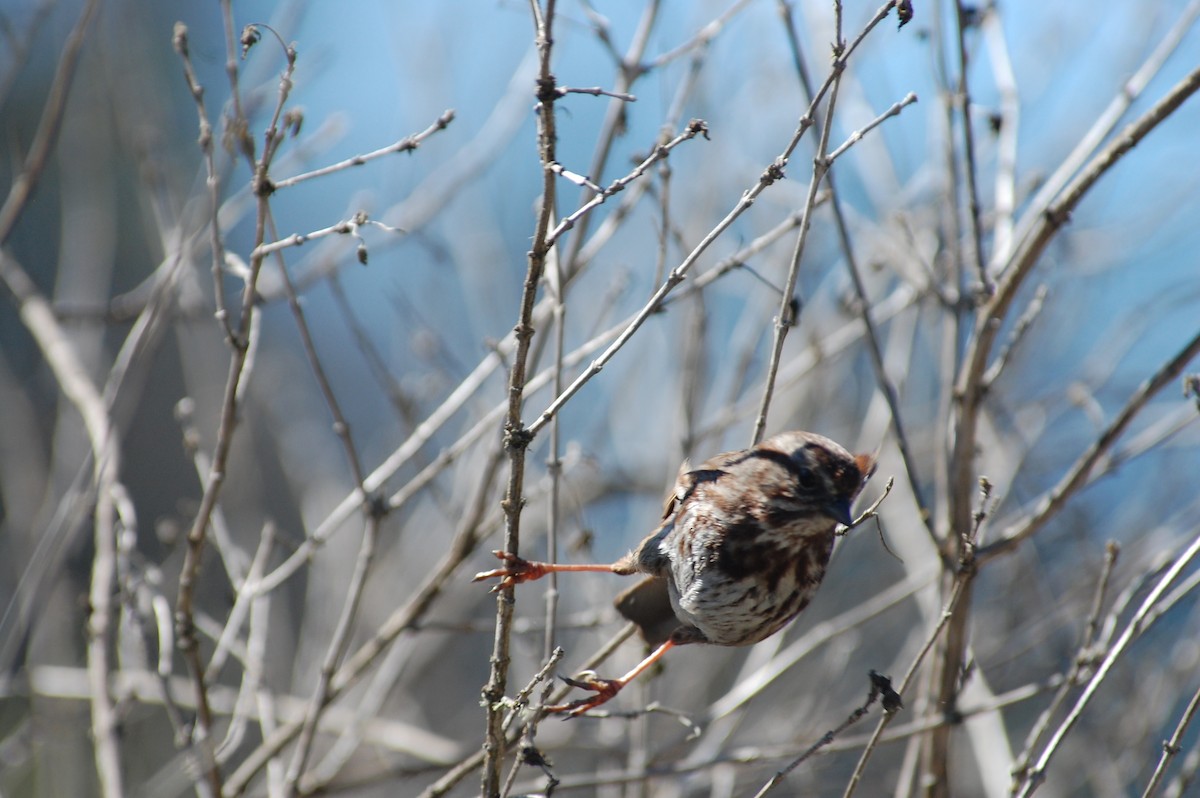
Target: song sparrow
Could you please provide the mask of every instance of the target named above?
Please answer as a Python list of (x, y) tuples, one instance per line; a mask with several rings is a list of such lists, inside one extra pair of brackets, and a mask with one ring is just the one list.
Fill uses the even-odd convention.
[(528, 561), (506, 552), (494, 552), (506, 565), (475, 575), (475, 581), (500, 577), (496, 589), (539, 578), (550, 572), (600, 571), (626, 575), (640, 572), (650, 577), (617, 597), (616, 607), (639, 626), (655, 651), (620, 679), (566, 680), (574, 686), (593, 691), (595, 695), (545, 710), (577, 715), (610, 700), (618, 691), (673, 647), (696, 642), (735, 647), (756, 643), (780, 630), (808, 605), (823, 577), (832, 550), (837, 524), (852, 525), (851, 506), (874, 465), (871, 455), (852, 455), (832, 440), (813, 433), (794, 431), (778, 434), (749, 449), (720, 454), (691, 470), (686, 462), (667, 501), (663, 522), (630, 553), (611, 564), (554, 564)]

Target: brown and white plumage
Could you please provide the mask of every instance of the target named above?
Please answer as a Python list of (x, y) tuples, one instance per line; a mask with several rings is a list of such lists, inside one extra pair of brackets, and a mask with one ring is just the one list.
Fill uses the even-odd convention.
[(851, 525), (850, 507), (871, 465), (869, 456), (854, 457), (831, 439), (808, 432), (785, 432), (749, 449), (721, 454), (680, 475), (662, 524), (613, 569), (619, 573), (640, 572), (661, 580), (666, 588), (674, 614), (681, 625), (676, 642), (702, 642), (731, 646), (753, 644), (775, 633), (806, 607), (821, 582), (832, 550), (836, 525)]
[(621, 574), (645, 573), (649, 578), (618, 596), (617, 609), (641, 628), (645, 638), (658, 649), (622, 679), (571, 682), (596, 692), (597, 696), (548, 710), (578, 713), (604, 702), (671, 647), (694, 642), (738, 647), (758, 642), (780, 630), (808, 605), (820, 584), (832, 552), (836, 526), (852, 524), (850, 508), (872, 467), (870, 455), (854, 456), (832, 440), (814, 433), (795, 431), (778, 434), (749, 449), (719, 454), (695, 468), (681, 471), (661, 524), (630, 553), (611, 565), (536, 564), (497, 551), (508, 566), (476, 575), (476, 579), (501, 577), (500, 587), (537, 578), (551, 571), (601, 570)]

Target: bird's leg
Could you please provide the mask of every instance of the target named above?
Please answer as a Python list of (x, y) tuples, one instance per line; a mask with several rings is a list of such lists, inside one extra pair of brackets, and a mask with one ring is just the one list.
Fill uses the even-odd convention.
[(602, 679), (590, 674), (584, 679), (572, 679), (563, 677), (566, 682), (572, 686), (592, 691), (595, 695), (564, 704), (544, 707), (546, 713), (564, 713), (569, 717), (577, 716), (609, 701), (627, 684), (655, 663), (671, 648), (679, 644), (672, 640), (667, 640), (627, 673), (618, 679)]
[(624, 575), (633, 572), (627, 568), (624, 559), (612, 564), (590, 564), (550, 563), (530, 561), (513, 554), (495, 549), (492, 553), (507, 564), (503, 567), (478, 573), (474, 576), (472, 581), (480, 581), (492, 578), (499, 578), (500, 582), (493, 587), (493, 592), (524, 582), (536, 580), (550, 573), (575, 572), (598, 572), (615, 573)]

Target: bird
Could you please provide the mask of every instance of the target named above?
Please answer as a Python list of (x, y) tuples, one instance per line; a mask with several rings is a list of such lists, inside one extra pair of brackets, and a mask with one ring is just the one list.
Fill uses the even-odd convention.
[(875, 466), (873, 455), (853, 455), (833, 440), (812, 432), (788, 430), (746, 449), (718, 454), (694, 469), (685, 461), (665, 505), (662, 522), (629, 553), (609, 564), (546, 563), (527, 560), (509, 552), (493, 551), (503, 566), (476, 574), (473, 581), (498, 579), (493, 591), (535, 580), (549, 573), (594, 572), (645, 576), (642, 581), (616, 596), (617, 611), (636, 624), (653, 650), (629, 672), (613, 680), (590, 675), (564, 681), (593, 695), (543, 710), (575, 717), (605, 703), (674, 647), (700, 643), (724, 646), (750, 646), (778, 632), (807, 607), (825, 575), (838, 526), (853, 527), (852, 505)]

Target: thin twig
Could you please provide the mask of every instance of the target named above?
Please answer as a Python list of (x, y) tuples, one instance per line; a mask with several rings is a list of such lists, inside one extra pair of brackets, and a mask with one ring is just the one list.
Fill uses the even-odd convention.
[[(646, 73), (641, 62), (660, 14), (662, 0), (652, 0), (646, 4), (624, 57), (617, 54), (608, 35), (607, 26), (600, 21), (600, 17), (585, 3), (584, 10), (593, 21), (594, 29), (604, 48), (616, 58), (618, 68), (613, 93), (626, 95), (637, 80)], [(625, 100), (615, 99), (608, 104), (590, 165), (590, 174), (601, 180), (605, 172), (614, 144), (625, 128), (627, 110)], [(593, 215), (585, 214), (581, 219), (565, 255), (561, 257), (565, 279), (569, 282), (580, 272), (586, 262), (581, 256)], [(593, 199), (593, 189), (584, 185), (577, 201), (577, 207), (582, 207)]]
[[(483, 765), (485, 753), (482, 749), (458, 763), (439, 779), (424, 790), (417, 798), (440, 798), (476, 769)], [(636, 625), (630, 623), (597, 650), (585, 663), (580, 666), (580, 670), (592, 669), (603, 663), (619, 646), (635, 634), (637, 630)], [(572, 688), (565, 685), (551, 700), (555, 702), (562, 700)], [(509, 745), (519, 737), (519, 732), (514, 732), (507, 739)]]
[(1191, 793), (1187, 792), (1200, 774), (1200, 744), (1197, 744), (1191, 751), (1181, 764), (1179, 771), (1171, 783), (1166, 794), (1166, 798), (1184, 798)]
[(609, 90), (599, 87), (584, 88), (559, 86), (556, 90), (561, 97), (571, 93), (575, 93), (586, 94), (594, 96), (605, 96), (617, 99), (626, 102), (635, 102), (637, 98), (633, 95), (626, 92), (620, 92)]
[(1163, 752), (1149, 783), (1143, 792), (1142, 798), (1153, 798), (1162, 780), (1165, 776), (1166, 770), (1170, 762), (1181, 750), (1184, 734), (1200, 707), (1200, 687), (1195, 692), (1181, 716), (1170, 739), (1163, 742)]
[(307, 766), (319, 720), (324, 710), (332, 700), (330, 693), (334, 677), (348, 645), (375, 553), (382, 513), (368, 511), (362, 541), (343, 603), (343, 607), (320, 668), (319, 677), (298, 735), (297, 744), (285, 778), (284, 795), (291, 796), (295, 794), (299, 782)]
[(806, 760), (810, 758), (823, 748), (829, 745), (844, 731), (867, 715), (870, 707), (876, 700), (879, 693), (873, 682), (871, 690), (865, 702), (854, 710), (840, 725), (829, 731), (798, 756), (791, 760), (787, 765), (776, 772), (755, 794), (755, 798), (761, 798), (781, 783), (784, 778)]
[[(461, 756), (465, 746), (413, 723), (376, 717), (359, 730), (371, 746), (413, 757), (424, 763), (445, 766)], [(181, 675), (164, 681), (153, 671), (128, 667), (111, 674), (109, 691), (125, 706), (140, 704), (155, 706), (177, 699), (180, 707), (190, 710), (195, 708), (189, 680)], [(65, 666), (38, 665), (29, 671), (29, 694), (65, 701), (89, 701), (91, 688), (85, 669)], [(258, 714), (255, 720), (268, 726), (276, 720), (300, 722), (307, 709), (308, 699), (257, 689), (257, 697), (269, 696), (273, 712), (268, 716)], [(215, 684), (211, 690), (212, 709), (217, 714), (235, 717), (245, 689)], [(335, 737), (348, 733), (360, 721), (344, 708), (334, 706), (322, 716), (321, 731)], [(256, 628), (251, 638), (265, 638)], [(7, 688), (3, 694), (6, 699), (14, 694)], [(253, 658), (247, 657), (249, 668)]]
[[(877, 384), (884, 399), (888, 405), (890, 421), (904, 465), (910, 488), (931, 539), (937, 544), (928, 503), (900, 412), (898, 393), (886, 370), (880, 341), (853, 246), (848, 224), (837, 191), (832, 162), (886, 119), (899, 114), (903, 108), (917, 101), (916, 94), (910, 93), (862, 128), (855, 132), (827, 158), (825, 181), (843, 255), (856, 293), (858, 313), (864, 324), (864, 339), (867, 344)], [(807, 96), (813, 96), (813, 89), (789, 8), (785, 3), (781, 8), (781, 15), (798, 77)], [(755, 426), (755, 440), (760, 439), (765, 425), (765, 414), (775, 377), (771, 372)], [(878, 13), (886, 15), (891, 7), (885, 6)], [(832, 115), (832, 103), (826, 114)], [(835, 63), (835, 72), (840, 71)]]
[[(366, 727), (396, 683), (397, 674), (406, 658), (403, 647), (394, 646), (394, 638), (373, 650), (373, 658), (361, 658), (364, 669), (375, 659), (382, 660), (366, 686), (356, 694), (357, 707), (355, 711), (358, 722), (348, 730), (342, 732), (319, 766), (310, 770), (301, 781), (301, 792), (307, 794), (318, 793), (334, 780), (357, 752)], [(452, 548), (456, 550), (455, 558), (459, 564), (473, 551), (474, 546), (487, 532), (491, 525), (485, 523), (485, 517), (494, 500), (493, 487), (502, 459), (502, 452), (497, 442), (478, 458), (481, 464), (473, 495), (459, 519), (458, 528)], [(431, 593), (416, 612), (409, 614), (406, 630), (427, 629), (433, 625), (421, 621), (427, 611), (432, 608), (435, 595)], [(439, 572), (449, 566), (450, 573), (457, 567), (445, 560), (439, 566)], [(487, 631), (494, 632), (494, 625), (488, 624)], [(470, 531), (470, 539), (459, 538)], [(417, 593), (426, 590), (424, 585)]]
[[(394, 472), (409, 461), (434, 434), (484, 383), (499, 360), (499, 355), (493, 353), (481, 363), (429, 417), (415, 428), (409, 438), (366, 478), (365, 484), (368, 494), (378, 489)], [(444, 449), (417, 474), (387, 499), (388, 510), (393, 512), (402, 508), (460, 456), (485, 435), (494, 430), (508, 407), (503, 402), (494, 406), (452, 444)], [(287, 560), (265, 577), (258, 586), (259, 591), (273, 590), (297, 572), (361, 504), (356, 490), (345, 498), (314, 530)], [(570, 353), (564, 360), (564, 367), (573, 368), (616, 336), (629, 322), (622, 323), (598, 334)], [(548, 367), (526, 382), (525, 395), (529, 396), (549, 384), (554, 370)]]
[(286, 793), (293, 793), (303, 777), (320, 717), (330, 700), (330, 686), (349, 639), (374, 553), (380, 520), (387, 507), (381, 502), (368, 502), (363, 487), (363, 474), (348, 426), (316, 353), (316, 349), (285, 264), (280, 260), (281, 277), (310, 364), (334, 421), (334, 429), (342, 443), (367, 516), (363, 537), (354, 573), (348, 586), (343, 610), (328, 647), (310, 703), (309, 710), (299, 731), (299, 739), (283, 786)]
[(41, 42), (40, 34), (51, 14), (58, 6), (57, 0), (39, 0), (35, 3), (30, 3), (23, 10), (25, 26), (23, 32), (18, 33), (14, 28), (12, 19), (4, 19), (0, 31), (5, 38), (6, 54), (3, 74), (0, 74), (0, 111), (4, 111), (11, 96), (12, 90), (28, 61), (30, 55)]
[[(839, 35), (834, 44), (834, 62), (831, 68), (832, 83), (821, 129), (820, 139), (813, 160), (813, 166), (803, 209), (803, 217), (792, 252), (787, 276), (774, 322), (773, 341), (764, 382), (762, 397), (753, 427), (750, 444), (758, 444), (763, 437), (785, 339), (799, 311), (799, 302), (795, 295), (800, 265), (808, 238), (818, 189), (830, 166), (828, 155), (832, 125), (841, 76), (845, 66), (844, 56), (845, 43), (840, 37), (842, 6), (840, 2), (834, 2), (834, 11)], [(818, 106), (813, 106), (809, 112), (818, 119)]]
[(1075, 724), (1118, 658), (1126, 651), (1130, 644), (1149, 628), (1147, 617), (1170, 585), (1200, 552), (1200, 536), (1196, 536), (1188, 547), (1162, 575), (1129, 622), (1121, 635), (1111, 647), (1091, 678), (1068, 715), (1059, 726), (1034, 765), (1030, 769), (1020, 796), (1026, 798), (1032, 795), (1045, 777), (1046, 770), (1062, 742)]
[[(359, 253), (365, 252), (365, 244), (361, 243), (360, 228), (368, 225), (377, 227), (391, 233), (402, 235), (405, 231), (367, 218), (365, 212), (360, 211), (351, 218), (308, 233), (296, 233), (268, 243), (261, 244), (252, 251), (251, 256), (258, 257), (275, 254), (284, 249), (302, 246), (311, 241), (334, 235), (350, 235), (360, 241)], [(289, 290), (294, 294), (296, 290), (294, 285)], [(360, 253), (360, 261), (364, 258)]]
[(69, 94), (90, 26), (100, 6), (99, 0), (89, 0), (84, 5), (71, 31), (66, 38), (36, 131), (18, 172), (13, 179), (6, 197), (0, 208), (0, 245), (6, 244), (38, 184), (58, 139)]
[(1014, 779), (1010, 794), (1015, 795), (1020, 785), (1027, 777), (1029, 764), (1052, 720), (1086, 670), (1093, 664), (1095, 643), (1099, 620), (1106, 596), (1109, 580), (1119, 553), (1119, 547), (1111, 541), (1106, 545), (1105, 558), (1076, 655), (1053, 698), (1043, 711), (1027, 736), (1024, 748), (1014, 760), (1013, 770)]
[[(214, 507), (210, 520), (210, 530), (213, 544), (219, 556), (230, 583), (235, 586), (241, 586), (246, 578), (248, 563), (247, 554), (234, 544), (232, 535), (220, 503)], [(175, 404), (174, 415), (182, 434), (183, 449), (191, 458), (201, 490), (212, 468), (211, 456), (201, 448), (202, 435), (195, 422), (195, 401), (189, 397), (184, 397)]]
[(958, 59), (958, 81), (955, 94), (962, 126), (964, 169), (968, 203), (968, 217), (972, 240), (972, 255), (983, 296), (989, 295), (993, 289), (987, 270), (983, 242), (983, 227), (979, 193), (971, 104), (968, 80), (968, 58), (966, 42), (967, 10), (961, 0), (956, 0), (956, 35)]
[[(755, 765), (794, 758), (794, 745), (766, 747), (741, 747), (702, 758), (683, 762), (658, 764), (634, 771), (603, 771), (586, 775), (563, 777), (559, 784), (565, 791), (604, 785), (632, 784), (657, 779), (676, 780), (680, 777), (726, 765)], [(958, 726), (960, 720), (986, 714), (1029, 700), (1054, 687), (1056, 683), (1027, 685), (1007, 692), (992, 701), (963, 709), (959, 718), (949, 718), (941, 713), (930, 715), (901, 724), (894, 724), (879, 738), (879, 742), (894, 742), (921, 736), (936, 728), (947, 725)], [(838, 753), (862, 749), (871, 740), (872, 734), (839, 737), (820, 749), (826, 753)], [(644, 714), (638, 710), (630, 713), (610, 712), (605, 716), (622, 717)], [(533, 792), (537, 788), (518, 784), (515, 789)]]
[[(957, 462), (968, 463), (967, 455), (976, 445), (977, 406), (982, 401), (982, 378), (1000, 325), (1025, 278), (1036, 264), (1045, 248), (1062, 227), (1081, 200), (1110, 169), (1200, 88), (1200, 66), (1175, 85), (1159, 102), (1128, 126), (1091, 160), (1086, 168), (1039, 214), (1036, 226), (1021, 238), (1012, 257), (1012, 265), (1004, 270), (995, 294), (979, 315), (956, 387), (956, 393), (962, 405), (955, 443)], [(970, 469), (965, 469), (956, 479), (970, 481)]]
[(275, 533), (273, 525), (269, 523), (264, 526), (259, 544), (244, 581), (238, 588), (237, 598), (229, 614), (205, 673), (206, 680), (213, 681), (218, 678), (227, 653), (232, 649), (232, 640), (239, 634), (244, 619), (251, 618), (251, 628), (247, 635), (247, 651), (246, 662), (230, 722), (225, 737), (215, 751), (218, 761), (223, 761), (238, 749), (248, 723), (248, 707), (252, 705), (260, 685), (265, 655), (266, 627), (254, 625), (255, 616), (255, 603), (265, 601), (265, 597), (251, 597), (246, 588), (248, 584), (261, 576), (274, 545)]
[(869, 133), (889, 118), (896, 116), (906, 107), (917, 102), (919, 97), (914, 93), (910, 92), (905, 97), (898, 101), (861, 128), (850, 134), (845, 141), (828, 155), (828, 160), (831, 164), (853, 146), (859, 142)]
[[(354, 653), (345, 658), (330, 682), (327, 699), (331, 703), (356, 682), (400, 634), (410, 629), (420, 620), (453, 575), (477, 546), (482, 508), (490, 496), (490, 478), (502, 455), (497, 449), (483, 472), (490, 476), (481, 487), (474, 503), (474, 510), (466, 514), (462, 524), (441, 560), (403, 606), (394, 611)], [(229, 798), (239, 795), (248, 787), (250, 781), (267, 762), (293, 740), (300, 731), (301, 723), (297, 721), (280, 726), (251, 753), (227, 779), (223, 795)]]
[(20, 318), (35, 340), (66, 399), (80, 412), (87, 432), (92, 455), (93, 482), (96, 499), (93, 535), (95, 548), (90, 576), (87, 663), (91, 697), (91, 733), (101, 794), (113, 798), (124, 795), (117, 714), (109, 692), (112, 595), (116, 575), (118, 526), (125, 520), (123, 532), (136, 535), (131, 519), (119, 519), (116, 495), (120, 490), (120, 445), (111, 424), (106, 403), (46, 300), (15, 257), (3, 249), (35, 190), (58, 140), (69, 95), (87, 34), (101, 4), (96, 0), (87, 0), (63, 46), (35, 135), (0, 209), (0, 278), (16, 299)]
[[(558, 561), (561, 514), (562, 463), (561, 450), (561, 430), (557, 418), (551, 427), (547, 468), (551, 483), (551, 488), (547, 511), (546, 549), (548, 562), (554, 563)], [(563, 389), (566, 322), (566, 308), (564, 292), (564, 276), (560, 257), (553, 257), (549, 273), (551, 290), (556, 303), (554, 315), (553, 390), (556, 395)], [(557, 573), (551, 573), (546, 581), (545, 598), (545, 627), (543, 643), (543, 654), (547, 661), (556, 661), (564, 653), (555, 643), (559, 595)], [(548, 699), (552, 684), (547, 682), (542, 700)], [(532, 724), (529, 733), (531, 739), (536, 733), (536, 724)]]
[(1188, 365), (1200, 352), (1200, 332), (1137, 389), (1114, 419), (1079, 457), (1061, 480), (1040, 499), (1036, 507), (1025, 517), (1007, 527), (994, 542), (982, 548), (979, 553), (980, 561), (984, 562), (1011, 551), (1023, 541), (1035, 534), (1066, 505), (1070, 498), (1089, 482), (1089, 476), (1095, 466), (1154, 395), (1175, 381)]
[(356, 155), (339, 162), (274, 182), (274, 188), (278, 190), (291, 187), (302, 182), (368, 163), (373, 160), (393, 154), (415, 151), (425, 140), (437, 132), (446, 128), (455, 119), (455, 110), (447, 109), (435, 121), (422, 131), (403, 138), (385, 147), (369, 152)]
[(1045, 284), (1041, 284), (1037, 288), (1024, 313), (1018, 318), (1007, 341), (981, 379), (985, 388), (991, 386), (1000, 375), (1019, 345), (1024, 339), (1029, 328), (1038, 317), (1042, 311), (1048, 290)]
[(691, 38), (672, 49), (660, 55), (641, 68), (644, 72), (658, 68), (671, 62), (694, 50), (704, 48), (720, 33), (733, 17), (742, 11), (749, 4), (750, 0), (737, 0), (719, 16), (708, 23)]
[[(745, 192), (729, 213), (709, 231), (690, 253), (672, 271), (619, 337), (530, 424), (525, 432), (535, 436), (574, 394), (602, 370), (604, 366), (624, 345), (644, 322), (658, 310), (666, 296), (683, 280), (687, 273), (703, 253), (740, 216), (750, 207), (764, 190), (782, 178), (789, 157), (806, 130), (813, 124), (813, 112), (840, 71), (835, 68), (810, 103), (808, 111), (801, 118), (791, 139), (780, 156), (762, 172), (756, 184)], [(894, 5), (894, 0), (882, 7), (844, 51), (839, 63), (844, 63), (866, 36), (887, 14)], [(693, 136), (702, 130), (692, 130)], [(690, 129), (701, 123), (693, 122)]]
[[(561, 236), (573, 228), (579, 219), (621, 191), (630, 183), (642, 177), (652, 165), (668, 156), (671, 150), (699, 134), (707, 137), (707, 127), (702, 120), (692, 120), (683, 131), (667, 143), (655, 146), (649, 155), (645, 158), (628, 174), (615, 180), (606, 187), (601, 188), (585, 178), (571, 180), (580, 185), (584, 185), (593, 191), (594, 196), (568, 216), (562, 218), (546, 238), (546, 246), (553, 246)], [(569, 174), (559, 165), (553, 162), (545, 167), (549, 172), (565, 175)]]
[[(1012, 238), (1013, 246), (1017, 246), (1045, 223), (1043, 217), (1050, 209), (1055, 199), (1068, 193), (1064, 188), (1086, 163), (1090, 164), (1084, 172), (1090, 172), (1097, 161), (1097, 157), (1089, 158), (1106, 139), (1132, 105), (1138, 100), (1145, 89), (1158, 74), (1200, 16), (1200, 0), (1191, 0), (1178, 19), (1132, 76), (1121, 85), (1111, 101), (1076, 145), (1030, 201)], [(1007, 269), (1015, 260), (1013, 251), (998, 249), (994, 251), (990, 270)]]
[[(239, 413), (243, 380), (247, 375), (251, 333), (255, 329), (257, 280), (261, 270), (263, 255), (252, 257), (243, 287), (239, 320), (230, 339), (231, 353), (211, 467), (197, 513), (189, 530), (179, 579), (176, 606), (177, 639), (185, 662), (192, 677), (198, 711), (193, 736), (206, 760), (202, 769), (213, 793), (220, 795), (222, 776), (212, 752), (211, 721), (204, 671), (195, 630), (194, 608), (195, 584), (199, 574), (209, 523), (223, 485)], [(242, 111), (237, 83), (237, 46), (233, 36), (233, 16), (230, 0), (223, 0), (222, 9), (226, 34), (226, 67), (231, 82), (235, 114), (230, 132), (234, 136), (253, 172), (257, 209), (253, 241), (256, 247), (264, 241), (269, 209), (269, 167), (283, 137), (278, 132), (278, 123), (291, 89), (296, 55), (293, 47), (285, 47), (286, 67), (281, 77), (274, 112), (266, 133), (262, 157), (256, 160), (247, 121)]]
[[(1200, 88), (1200, 66), (1168, 91), (1164, 97), (1092, 158), (1087, 167), (1039, 212), (1032, 228), (1019, 239), (1008, 266), (989, 270), (998, 280), (995, 292), (977, 315), (954, 382), (955, 416), (953, 420), (947, 494), (950, 502), (949, 529), (968, 529), (972, 512), (970, 502), (986, 390), (983, 379), (996, 339), (1022, 285), (1078, 204), (1107, 172)], [(1064, 479), (1043, 498), (1035, 510), (978, 553), (980, 566), (999, 554), (1010, 551), (1049, 521), (1085, 483), (1093, 465), (1138, 413), (1156, 387), (1153, 377), (1131, 400), (1106, 432), (1084, 453)], [(932, 700), (952, 710), (959, 683), (958, 672), (967, 649), (967, 613), (963, 610), (950, 628), (940, 658)], [(949, 731), (941, 728), (933, 733), (924, 749), (925, 777), (934, 786), (933, 795), (947, 794)], [(1161, 371), (1159, 377), (1174, 368), (1181, 370), (1187, 362), (1178, 358)], [(1200, 349), (1200, 335), (1181, 354), (1189, 357)], [(952, 547), (957, 539), (951, 534), (946, 540)], [(943, 552), (949, 559), (954, 552)]]
[(994, 119), (993, 127), (997, 136), (994, 198), (992, 212), (992, 262), (1004, 262), (1011, 251), (1014, 229), (1014, 218), (1017, 200), (1017, 154), (1020, 118), (1020, 102), (1015, 75), (1000, 13), (995, 4), (987, 4), (980, 26), (992, 66), (991, 72), (999, 98), (999, 110)]
[[(988, 514), (991, 485), (986, 479), (980, 479), (979, 486), (980, 495), (979, 508), (974, 515), (969, 529), (958, 536), (958, 559), (955, 570), (950, 572), (944, 559), (941, 564), (944, 572), (953, 574), (949, 595), (938, 623), (906, 673), (897, 691), (901, 696), (905, 693), (926, 655), (938, 642), (944, 630), (948, 637), (962, 633), (961, 626), (967, 613), (961, 609), (960, 604), (969, 602), (974, 578), (977, 573), (976, 549), (982, 524)], [(962, 669), (957, 666), (959, 655), (958, 641), (946, 641), (930, 680), (932, 690), (941, 690), (944, 685), (938, 683), (949, 678), (946, 673), (952, 662), (955, 666), (953, 673), (956, 685)], [(888, 713), (882, 718), (858, 762), (842, 798), (850, 798), (863, 774), (866, 764), (883, 731), (896, 713)], [(946, 716), (953, 716), (957, 710), (956, 703), (933, 705)], [(932, 747), (923, 752), (928, 757), (930, 750), (936, 750), (936, 735)], [(938, 725), (934, 733), (947, 729), (949, 725)], [(957, 701), (957, 692), (952, 697)]]
[[(778, 388), (786, 388), (801, 381), (830, 356), (847, 351), (866, 334), (860, 318), (838, 327), (805, 349), (791, 357), (781, 367), (777, 380)], [(920, 297), (910, 284), (900, 284), (886, 297), (874, 306), (875, 320), (882, 323), (895, 318), (900, 314), (913, 309)], [(700, 432), (698, 437), (707, 437), (727, 428), (737, 420), (751, 416), (757, 409), (759, 398), (755, 395), (748, 395), (738, 401), (730, 404), (720, 410)]]
[[(405, 464), (478, 390), (502, 362), (502, 357), (511, 354), (515, 345), (515, 335), (510, 333), (496, 347), (424, 422), (418, 425), (409, 438), (367, 476), (365, 484), (368, 491), (376, 490)], [(357, 495), (352, 493), (344, 498), (314, 530), (296, 552), (264, 580), (264, 587), (274, 587), (293, 574), (308, 561), (314, 547), (321, 545), (358, 507)], [(764, 170), (755, 186), (746, 192), (731, 211), (712, 229), (673, 272), (679, 280), (718, 237), (751, 206), (764, 189), (779, 178), (787, 159), (781, 155), (771, 166)], [(894, 0), (882, 7), (847, 49), (847, 56), (852, 53), (865, 37), (887, 14), (894, 4)], [(804, 115), (785, 151), (785, 155), (795, 147), (803, 133), (813, 123), (810, 115)], [(543, 300), (536, 308), (534, 314), (535, 325), (543, 323), (552, 310), (552, 301)], [(652, 298), (651, 303), (623, 326), (639, 325), (657, 306)], [(566, 388), (568, 393), (576, 391), (600, 369), (595, 366)], [(531, 432), (544, 425), (558, 408), (551, 406), (530, 427)], [(584, 215), (573, 240), (583, 242), (582, 229), (591, 215)], [(576, 351), (592, 351), (599, 339), (595, 339)], [(909, 302), (914, 298), (910, 292), (902, 292)], [(671, 290), (660, 287), (659, 293), (665, 296)], [(824, 95), (827, 85), (818, 91), (818, 99)], [(567, 267), (567, 280), (575, 274)], [(616, 350), (607, 353), (606, 361)], [(666, 282), (673, 282), (670, 274)]]
[[(938, 639), (952, 617), (960, 599), (966, 591), (969, 583), (967, 579), (958, 579), (941, 614), (939, 622), (931, 632), (907, 671), (896, 692), (903, 696), (910, 685), (919, 667)], [(865, 770), (866, 764), (880, 740), (883, 732), (897, 713), (886, 713), (881, 718), (865, 747), (843, 793), (843, 798), (851, 798)]]
[(199, 81), (191, 61), (187, 26), (178, 21), (174, 27), (173, 44), (183, 66), (184, 76), (197, 109), (199, 133), (197, 142), (204, 160), (207, 193), (209, 205), (209, 219), (208, 224), (212, 266), (211, 270), (216, 308), (216, 318), (223, 327), (227, 341), (233, 341), (233, 332), (226, 302), (223, 272), (225, 257), (224, 241), (220, 224), (220, 178), (216, 167), (213, 130), (204, 100), (204, 90)]

